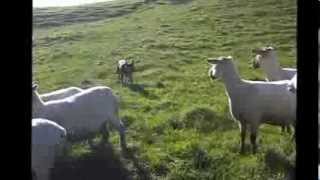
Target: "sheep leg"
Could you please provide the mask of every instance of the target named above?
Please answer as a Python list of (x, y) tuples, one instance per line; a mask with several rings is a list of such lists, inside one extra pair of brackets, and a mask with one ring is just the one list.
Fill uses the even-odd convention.
[(120, 74), (120, 81), (123, 86), (123, 81), (124, 83), (123, 79), (123, 75), (121, 71)]
[(291, 128), (289, 124), (288, 126), (286, 126), (287, 133), (291, 134)]
[(120, 133), (120, 141), (122, 149), (126, 149), (126, 143), (125, 132), (125, 128), (122, 122), (121, 121), (120, 119), (119, 135)]
[(246, 124), (245, 123), (241, 123), (240, 127), (241, 129), (241, 148), (240, 153), (244, 153), (245, 151), (245, 145), (246, 131), (247, 127), (246, 129)]
[(284, 133), (285, 133), (286, 128), (283, 124), (281, 127), (281, 132)]
[(125, 85), (127, 86), (129, 83), (129, 78), (127, 74), (125, 74)]
[(129, 76), (130, 83), (132, 84), (133, 82), (133, 78), (131, 73)]
[(103, 124), (101, 128), (102, 140), (105, 142), (107, 142), (109, 138), (109, 132), (108, 123), (106, 122), (104, 123)]
[(112, 123), (113, 127), (115, 127), (119, 133), (120, 137), (120, 141), (121, 147), (124, 151), (126, 148), (126, 143), (125, 132), (125, 128), (122, 122), (119, 118), (113, 117), (115, 118), (110, 118), (111, 121), (110, 122)]
[(257, 149), (256, 139), (257, 135), (257, 131), (258, 127), (253, 125), (251, 126), (250, 135), (250, 139), (252, 147), (253, 154), (254, 153), (256, 153)]

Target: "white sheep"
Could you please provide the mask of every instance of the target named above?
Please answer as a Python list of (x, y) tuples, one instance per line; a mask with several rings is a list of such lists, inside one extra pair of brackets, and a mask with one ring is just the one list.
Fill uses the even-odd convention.
[(40, 98), (44, 101), (48, 101), (62, 99), (78, 93), (81, 92), (82, 92), (83, 89), (76, 87), (67, 87), (69, 88), (61, 89), (47, 93), (43, 94), (40, 95)]
[(257, 54), (253, 62), (253, 67), (258, 69), (261, 65), (261, 67), (266, 74), (267, 76), (267, 81), (271, 81), (288, 80), (292, 79), (293, 77), (297, 72), (298, 71), (294, 68), (281, 68), (277, 59), (277, 56), (275, 48), (268, 46), (270, 47), (263, 47), (258, 49), (254, 49), (253, 52)]
[(34, 84), (33, 86), (32, 101), (33, 110), (32, 117), (46, 118), (54, 121), (66, 128), (69, 134), (73, 137), (84, 137), (102, 130), (103, 138), (108, 138), (108, 133), (106, 125), (108, 121), (119, 131), (120, 137), (121, 147), (126, 149), (125, 136), (125, 129), (118, 115), (119, 103), (117, 98), (109, 87), (100, 86), (89, 88), (81, 92), (63, 99), (53, 101), (43, 102), (39, 96), (37, 89), (38, 85)]
[(244, 152), (244, 147), (247, 127), (248, 128), (251, 134), (250, 138), (254, 153), (257, 149), (256, 140), (259, 126), (263, 123), (285, 126), (291, 124), (295, 126), (296, 116), (296, 96), (287, 90), (289, 80), (268, 82), (260, 81), (252, 81), (244, 80), (240, 78), (236, 68), (234, 66), (231, 55), (228, 57), (221, 57), (214, 59), (208, 59), (208, 63), (212, 65), (209, 71), (209, 76), (213, 79), (218, 78), (222, 79), (226, 89), (226, 93), (228, 97), (230, 110), (231, 114), (234, 119), (239, 121), (239, 126), (241, 130), (241, 152)]
[(37, 180), (46, 180), (50, 179), (50, 171), (53, 167), (56, 156), (61, 152), (63, 146), (66, 141), (66, 131), (63, 127), (52, 121), (46, 119), (42, 119), (38, 118), (39, 119), (32, 119), (32, 170)]
[[(269, 81), (289, 80), (292, 79), (295, 74), (296, 74), (297, 70), (293, 68), (281, 68), (277, 59), (277, 56), (276, 51), (274, 47), (269, 46), (267, 47), (263, 47), (258, 49), (254, 49), (253, 52), (257, 54), (253, 62), (253, 67), (258, 69), (261, 65), (261, 67), (266, 74), (267, 76), (266, 80)], [(291, 130), (289, 126), (287, 126), (287, 132), (291, 132)], [(284, 132), (286, 127), (282, 127), (282, 131)], [(291, 89), (291, 87), (288, 88)]]

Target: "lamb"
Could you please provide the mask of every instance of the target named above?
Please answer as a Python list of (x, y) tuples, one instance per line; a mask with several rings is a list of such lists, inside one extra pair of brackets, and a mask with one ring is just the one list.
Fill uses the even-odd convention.
[(257, 54), (253, 62), (253, 67), (258, 69), (261, 65), (261, 67), (266, 74), (267, 76), (267, 81), (271, 81), (288, 80), (292, 79), (293, 77), (297, 72), (298, 71), (294, 68), (281, 68), (277, 59), (276, 51), (275, 48), (268, 46), (270, 47), (263, 47), (258, 49), (254, 49), (253, 52)]
[(78, 93), (83, 91), (83, 89), (76, 87), (68, 87), (68, 88), (57, 90), (49, 93), (41, 94), (40, 97), (43, 101), (48, 101), (62, 99)]
[(109, 87), (102, 86), (98, 86), (86, 89), (81, 92), (63, 99), (53, 101), (43, 102), (40, 97), (37, 91), (38, 84), (33, 84), (32, 101), (32, 109), (33, 107), (32, 117), (45, 118), (50, 119), (65, 127), (71, 137), (82, 138), (99, 131), (102, 132), (104, 139), (108, 138), (108, 133), (106, 125), (107, 125), (108, 121), (119, 131), (120, 137), (120, 141), (122, 149), (126, 148), (125, 137), (125, 129), (118, 115), (119, 103), (117, 98)]
[(134, 70), (134, 61), (133, 61), (130, 63), (126, 60), (123, 59), (118, 61), (117, 69), (116, 74), (117, 72), (119, 76), (118, 77), (120, 82), (124, 85), (128, 85), (129, 83), (133, 83), (133, 79), (132, 75)]
[(63, 127), (52, 121), (45, 119), (38, 118), (36, 119), (32, 119), (32, 171), (35, 176), (37, 180), (48, 180), (50, 176), (50, 169), (52, 169), (56, 157), (61, 151), (63, 146), (66, 141), (66, 135), (67, 135), (66, 131)]
[(208, 59), (208, 63), (212, 65), (209, 71), (209, 75), (212, 79), (221, 78), (225, 86), (227, 96), (228, 96), (230, 112), (233, 118), (238, 121), (241, 132), (241, 152), (244, 152), (244, 147), (247, 127), (251, 133), (250, 137), (253, 153), (255, 153), (257, 148), (256, 141), (259, 126), (263, 123), (282, 126), (291, 124), (295, 126), (296, 118), (296, 96), (287, 90), (289, 80), (268, 82), (260, 81), (250, 81), (241, 79), (233, 63), (231, 55), (227, 57), (221, 57), (212, 59)]

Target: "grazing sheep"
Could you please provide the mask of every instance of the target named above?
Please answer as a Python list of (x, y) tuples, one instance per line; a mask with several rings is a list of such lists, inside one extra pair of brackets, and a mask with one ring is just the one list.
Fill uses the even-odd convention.
[(253, 62), (253, 67), (258, 69), (261, 65), (261, 67), (266, 74), (267, 76), (267, 81), (271, 81), (288, 80), (292, 79), (293, 77), (297, 72), (297, 70), (293, 68), (281, 68), (277, 59), (276, 50), (272, 47), (268, 46), (270, 47), (263, 47), (258, 49), (254, 49), (253, 52), (257, 54)]
[(124, 85), (128, 85), (129, 83), (133, 83), (133, 79), (132, 75), (134, 71), (134, 61), (133, 61), (130, 63), (126, 60), (123, 59), (118, 61), (117, 69), (116, 73), (120, 74), (119, 75), (118, 77), (120, 82)]
[(252, 81), (244, 80), (240, 78), (236, 68), (234, 66), (231, 55), (228, 57), (220, 57), (216, 59), (208, 59), (208, 63), (212, 65), (209, 71), (209, 75), (212, 79), (219, 78), (223, 81), (229, 101), (229, 106), (231, 114), (234, 119), (239, 121), (239, 125), (241, 130), (241, 152), (244, 152), (244, 147), (247, 127), (248, 129), (249, 127), (251, 143), (253, 147), (253, 152), (256, 152), (257, 147), (256, 140), (257, 135), (260, 124), (264, 123), (283, 126), (292, 124), (295, 125), (296, 117), (296, 96), (287, 90), (289, 80), (268, 82), (260, 81)]
[(94, 87), (84, 90), (81, 92), (63, 99), (53, 101), (43, 102), (39, 96), (37, 89), (38, 85), (34, 84), (33, 86), (32, 101), (33, 112), (32, 113), (32, 117), (46, 118), (54, 121), (65, 127), (69, 134), (76, 138), (81, 138), (97, 132), (98, 131), (102, 131), (103, 137), (108, 139), (108, 133), (106, 125), (108, 121), (119, 131), (120, 137), (121, 147), (126, 149), (125, 136), (125, 129), (118, 115), (119, 105), (117, 97), (113, 95), (112, 91), (109, 87), (101, 86)]
[(78, 93), (81, 92), (82, 92), (83, 89), (76, 87), (70, 87), (68, 88), (62, 89), (54, 91), (49, 93), (41, 94), (40, 97), (43, 101), (49, 101), (61, 99), (65, 98)]
[(61, 151), (62, 145), (64, 145), (66, 138), (66, 131), (63, 127), (52, 121), (46, 119), (42, 119), (38, 118), (39, 119), (32, 119), (32, 171), (37, 180), (50, 180), (50, 169), (52, 169), (54, 164), (55, 158)]

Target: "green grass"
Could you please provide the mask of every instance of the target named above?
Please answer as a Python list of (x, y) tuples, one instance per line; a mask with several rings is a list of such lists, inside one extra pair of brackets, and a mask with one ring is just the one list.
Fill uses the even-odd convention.
[[(122, 179), (275, 179), (281, 179), (284, 175), (284, 170), (270, 171), (264, 160), (267, 152), (271, 149), (278, 149), (287, 156), (295, 151), (295, 146), (288, 135), (281, 134), (280, 128), (265, 125), (260, 128), (259, 141), (259, 152), (254, 155), (248, 153), (244, 155), (239, 154), (240, 133), (237, 124), (230, 116), (223, 83), (210, 80), (207, 74), (209, 66), (205, 61), (207, 57), (230, 55), (234, 57), (242, 78), (249, 79), (263, 79), (264, 75), (261, 70), (253, 70), (249, 65), (252, 56), (251, 49), (269, 44), (277, 47), (280, 64), (286, 67), (295, 67), (296, 58), (296, 5), (294, 1), (285, 0), (245, 1), (200, 0), (194, 1), (157, 1), (147, 4), (135, 0), (93, 5), (91, 9), (82, 7), (37, 10), (34, 26), (35, 43), (34, 50), (34, 80), (39, 82), (41, 93), (70, 86), (88, 87), (96, 85), (110, 86), (121, 99), (121, 109), (120, 114), (128, 130), (127, 141), (132, 152), (129, 158), (119, 154), (118, 132), (112, 131), (110, 139), (116, 164), (124, 175)], [(71, 163), (69, 172), (83, 171), (87, 168), (98, 166), (98, 162), (87, 167), (82, 159), (89, 161), (103, 159), (109, 157), (95, 149), (91, 149), (83, 142), (72, 146), (71, 150), (60, 160), (66, 164)], [(122, 87), (117, 81), (115, 71), (116, 61), (122, 58), (131, 58), (137, 60), (137, 71), (134, 75), (135, 84), (129, 88)], [(118, 15), (105, 14), (111, 12)], [(62, 179), (59, 175), (56, 179)]]

